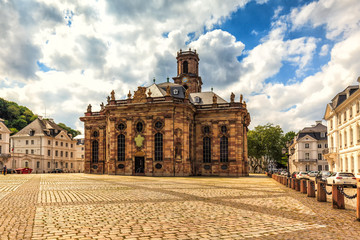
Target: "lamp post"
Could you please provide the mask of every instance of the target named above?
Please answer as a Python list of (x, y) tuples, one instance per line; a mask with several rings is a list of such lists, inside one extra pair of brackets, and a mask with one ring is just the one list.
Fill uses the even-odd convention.
[(290, 142), (286, 142), (286, 148), (283, 148), (282, 151), (283, 154), (286, 155), (287, 159), (287, 176), (290, 177), (289, 161), (290, 155), (293, 155), (295, 151), (295, 149), (293, 146), (290, 150), (290, 151), (289, 153), (289, 148), (291, 144)]

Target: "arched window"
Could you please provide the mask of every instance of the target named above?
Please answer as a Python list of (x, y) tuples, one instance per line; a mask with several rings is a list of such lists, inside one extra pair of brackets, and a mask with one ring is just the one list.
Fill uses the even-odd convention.
[(118, 137), (118, 161), (125, 161), (125, 136), (122, 134), (121, 133)]
[(155, 136), (155, 161), (163, 161), (163, 135), (160, 133), (156, 133)]
[(98, 141), (94, 140), (92, 143), (92, 161), (93, 163), (97, 163), (98, 161)]
[(206, 163), (211, 163), (211, 139), (208, 137), (204, 137), (203, 140), (203, 162)]
[(183, 63), (183, 73), (188, 73), (188, 63), (189, 62), (185, 61)]
[(228, 162), (228, 138), (225, 136), (224, 136), (220, 138), (220, 162)]

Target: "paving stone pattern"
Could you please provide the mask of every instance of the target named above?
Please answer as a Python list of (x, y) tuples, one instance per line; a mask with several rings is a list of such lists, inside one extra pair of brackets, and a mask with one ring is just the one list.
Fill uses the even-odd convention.
[[(360, 222), (355, 221), (355, 207), (351, 206), (344, 210), (335, 210), (331, 208), (331, 202), (321, 203), (312, 198), (288, 188), (263, 175), (255, 175), (245, 178), (222, 178), (180, 177), (174, 178), (113, 176), (73, 174), (18, 175), (0, 176), (0, 198), (2, 205), (0, 209), (0, 239), (305, 239), (360, 239)], [(345, 191), (355, 191), (350, 188)]]

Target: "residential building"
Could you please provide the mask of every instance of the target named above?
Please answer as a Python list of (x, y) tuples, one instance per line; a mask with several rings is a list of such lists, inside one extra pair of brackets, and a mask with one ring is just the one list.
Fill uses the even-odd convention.
[[(327, 122), (328, 128), (329, 148), (324, 151), (326, 160), (328, 161), (331, 171), (351, 172), (355, 174), (360, 174), (360, 96), (359, 85), (353, 85), (346, 88), (346, 89), (339, 93), (332, 99), (331, 103), (327, 104), (326, 110), (324, 118)], [(360, 83), (360, 76), (357, 81)]]
[(84, 117), (79, 118), (85, 123), (85, 173), (104, 174), (162, 176), (187, 176), (191, 175), (220, 176), (248, 176), (249, 169), (247, 155), (247, 128), (250, 123), (250, 115), (241, 96), (239, 101), (235, 103), (235, 95), (231, 94), (229, 103), (213, 92), (201, 92), (202, 80), (199, 74), (199, 57), (197, 52), (190, 50), (177, 52), (177, 76), (173, 78), (174, 82), (155, 83), (147, 87), (138, 87), (133, 96), (129, 91), (127, 99), (115, 100), (115, 91), (111, 92), (106, 107), (102, 104), (99, 112), (93, 112), (90, 104)]
[(85, 136), (81, 135), (74, 138), (76, 140), (75, 151), (75, 158), (76, 162), (74, 163), (75, 165), (75, 169), (78, 169), (78, 172), (84, 172), (85, 153), (84, 138), (84, 137)]
[(294, 154), (289, 156), (289, 169), (290, 173), (296, 171), (315, 171), (328, 170), (329, 168), (328, 164), (323, 155), (323, 150), (328, 147), (327, 138), (327, 127), (322, 124), (322, 121), (316, 121), (316, 125), (310, 127), (306, 127), (299, 132), (294, 138), (289, 148), (289, 152), (291, 152), (290, 149), (295, 148)]
[(78, 172), (80, 168), (76, 168), (75, 150), (76, 142), (67, 131), (58, 126), (52, 119), (43, 119), (39, 117), (11, 137), (11, 146), (13, 150), (12, 155), (11, 168), (27, 167), (32, 168), (34, 173), (46, 173), (51, 171), (54, 169), (62, 169), (66, 172)]
[(7, 163), (10, 157), (9, 147), (10, 141), (10, 135), (11, 131), (9, 130), (5, 124), (3, 119), (0, 118), (0, 168), (3, 168)]

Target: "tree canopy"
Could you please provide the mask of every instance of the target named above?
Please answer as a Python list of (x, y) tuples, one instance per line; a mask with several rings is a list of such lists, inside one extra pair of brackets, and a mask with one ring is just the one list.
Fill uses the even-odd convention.
[(258, 169), (266, 170), (270, 163), (286, 166), (287, 162), (287, 158), (282, 154), (282, 149), (286, 146), (286, 142), (291, 141), (296, 134), (292, 131), (285, 134), (284, 133), (280, 126), (267, 123), (269, 124), (264, 125), (260, 125), (249, 131), (247, 136), (248, 140), (248, 154), (250, 159), (249, 163), (254, 171)]

